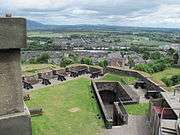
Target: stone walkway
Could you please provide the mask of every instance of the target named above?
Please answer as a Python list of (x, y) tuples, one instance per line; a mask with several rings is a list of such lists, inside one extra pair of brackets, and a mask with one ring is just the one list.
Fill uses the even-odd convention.
[(136, 89), (135, 89), (133, 85), (130, 85), (130, 86), (134, 92), (135, 91), (140, 97), (140, 101), (138, 102), (142, 103), (146, 103), (150, 101), (146, 99), (144, 95), (145, 95), (145, 90), (140, 88)]
[(148, 123), (145, 116), (129, 116), (128, 121), (128, 125), (119, 126), (115, 126), (111, 129), (105, 129), (104, 131), (104, 135), (151, 135), (149, 125), (148, 127)]

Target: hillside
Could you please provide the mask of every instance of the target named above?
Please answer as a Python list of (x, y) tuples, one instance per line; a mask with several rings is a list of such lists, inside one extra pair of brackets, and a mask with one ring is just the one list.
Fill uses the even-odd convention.
[(109, 31), (126, 32), (180, 32), (180, 29), (170, 28), (161, 28), (143, 27), (135, 27), (119, 26), (101, 25), (89, 25), (85, 24), (77, 25), (46, 25), (35, 21), (29, 20), (27, 20), (27, 29), (31, 31), (32, 30), (50, 31), (57, 31), (55, 32), (62, 31)]

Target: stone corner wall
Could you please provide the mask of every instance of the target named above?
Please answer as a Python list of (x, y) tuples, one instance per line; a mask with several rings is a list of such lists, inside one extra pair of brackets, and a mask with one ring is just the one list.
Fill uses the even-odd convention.
[(123, 69), (112, 67), (108, 67), (105, 69), (105, 73), (111, 72), (110, 73), (122, 74), (138, 78), (142, 80), (148, 85), (150, 89), (155, 90), (162, 92), (166, 92), (167, 90), (163, 88), (163, 87), (156, 83), (157, 82), (152, 81), (150, 77), (146, 76), (140, 72), (139, 72), (135, 70), (129, 70)]

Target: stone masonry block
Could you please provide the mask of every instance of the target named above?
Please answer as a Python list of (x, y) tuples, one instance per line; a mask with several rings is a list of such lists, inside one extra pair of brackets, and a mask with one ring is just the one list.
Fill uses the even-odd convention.
[(19, 113), (9, 114), (11, 115), (5, 115), (0, 117), (0, 135), (32, 135), (31, 118), (30, 114), (26, 106), (25, 105), (24, 111)]
[(26, 46), (26, 20), (22, 18), (0, 18), (0, 49), (6, 49), (21, 48), (25, 48)]
[(11, 113), (22, 112), (24, 108), (23, 107), (22, 88), (21, 81), (21, 77), (20, 58), (20, 51), (19, 49), (15, 50), (14, 49), (12, 50), (0, 50), (0, 115), (11, 114)]

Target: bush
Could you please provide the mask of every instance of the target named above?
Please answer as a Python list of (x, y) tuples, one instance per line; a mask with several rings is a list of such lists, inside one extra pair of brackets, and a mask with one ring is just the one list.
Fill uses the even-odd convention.
[(93, 65), (92, 59), (87, 57), (85, 57), (81, 59), (81, 64)]
[(153, 52), (152, 54), (151, 52), (150, 58), (156, 60), (160, 59), (160, 58), (164, 56), (159, 52)]
[(170, 78), (165, 78), (161, 79), (168, 87), (178, 85), (176, 84), (180, 84), (180, 75), (175, 75)]
[(144, 64), (140, 64), (136, 65), (134, 69), (141, 71), (143, 71), (151, 74), (154, 73), (162, 71), (171, 66), (171, 60), (170, 60), (166, 58), (164, 59), (162, 59), (156, 60), (150, 63)]
[(39, 63), (48, 63), (48, 61), (50, 57), (47, 53), (44, 53), (36, 59), (36, 62)]
[(174, 64), (178, 64), (179, 54), (177, 53), (176, 52), (173, 56), (173, 60)]
[(36, 59), (33, 58), (28, 60), (29, 64), (36, 64), (37, 63)]
[(61, 68), (62, 67), (65, 67), (71, 64), (74, 64), (74, 61), (71, 59), (66, 57), (62, 59), (60, 63)]
[(97, 64), (101, 67), (106, 68), (108, 65), (108, 61), (107, 60), (103, 60), (101, 61)]
[(148, 52), (144, 52), (143, 54), (143, 58), (144, 60), (148, 60), (150, 57), (150, 53)]
[(180, 75), (175, 75), (171, 77), (172, 83), (173, 81), (173, 86), (179, 84), (180, 84)]
[(170, 78), (164, 78), (160, 79), (166, 84), (166, 86), (170, 87), (170, 85), (171, 87), (173, 83)]

